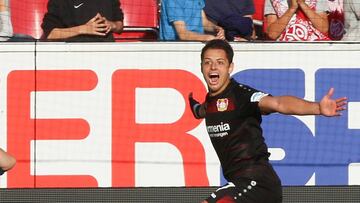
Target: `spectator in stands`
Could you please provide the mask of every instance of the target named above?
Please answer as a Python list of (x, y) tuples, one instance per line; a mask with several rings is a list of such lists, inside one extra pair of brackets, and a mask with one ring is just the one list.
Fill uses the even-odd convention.
[(43, 19), (42, 28), (44, 33), (42, 38), (51, 40), (64, 41), (115, 41), (112, 32), (121, 33), (123, 29), (123, 13), (121, 9), (119, 0), (93, 0), (89, 1), (69, 0), (49, 0), (48, 5), (48, 10)]
[(360, 39), (360, 1), (354, 0), (344, 0), (344, 4), (345, 24), (345, 34), (342, 40), (353, 41), (359, 41)]
[(273, 40), (284, 41), (310, 41), (329, 40), (328, 35), (329, 24), (328, 20), (327, 11), (328, 8), (327, 1), (323, 0), (274, 0), (266, 0), (264, 12), (265, 17), (266, 29), (265, 31), (268, 37)]
[(0, 0), (0, 41), (6, 41), (13, 36), (13, 31), (10, 14), (9, 7), (9, 0)]
[(256, 38), (253, 26), (252, 16), (255, 11), (253, 0), (230, 0), (222, 1), (220, 4), (218, 0), (205, 0), (205, 6), (204, 10), (207, 16), (211, 21), (215, 22), (225, 30), (225, 36), (227, 40), (232, 41), (245, 41), (250, 40)]
[(199, 41), (208, 41), (214, 39), (225, 39), (224, 33), (224, 29), (208, 20), (203, 10), (205, 5), (204, 0), (162, 0), (161, 10), (160, 27), (160, 40), (176, 40)]
[(9, 170), (14, 167), (15, 163), (16, 163), (16, 159), (12, 156), (6, 152), (2, 149), (0, 147), (0, 176), (5, 172)]

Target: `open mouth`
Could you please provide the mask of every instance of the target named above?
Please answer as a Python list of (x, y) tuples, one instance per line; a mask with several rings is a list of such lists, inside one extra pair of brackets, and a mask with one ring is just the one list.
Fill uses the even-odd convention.
[(209, 77), (210, 84), (216, 84), (218, 82), (219, 78), (219, 74), (217, 73), (211, 73), (210, 72)]

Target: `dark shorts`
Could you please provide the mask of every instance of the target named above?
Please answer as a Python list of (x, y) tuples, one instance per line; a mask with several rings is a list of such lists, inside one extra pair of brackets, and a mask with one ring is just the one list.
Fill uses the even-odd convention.
[(282, 189), (281, 184), (272, 182), (266, 180), (260, 180), (260, 181), (248, 179), (241, 178), (231, 182), (230, 182), (223, 186), (219, 188), (209, 196), (206, 200), (209, 203), (215, 203), (217, 202), (226, 203), (282, 203)]

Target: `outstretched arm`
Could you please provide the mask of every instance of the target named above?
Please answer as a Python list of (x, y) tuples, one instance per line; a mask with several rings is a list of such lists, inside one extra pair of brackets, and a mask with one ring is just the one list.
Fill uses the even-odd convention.
[(259, 107), (264, 114), (276, 112), (289, 115), (315, 115), (334, 116), (338, 116), (342, 114), (340, 112), (346, 109), (345, 107), (347, 98), (343, 97), (336, 99), (332, 99), (334, 92), (334, 88), (330, 88), (328, 92), (322, 99), (319, 103), (317, 102), (312, 102), (308, 101), (292, 96), (267, 96), (261, 99), (259, 103)]

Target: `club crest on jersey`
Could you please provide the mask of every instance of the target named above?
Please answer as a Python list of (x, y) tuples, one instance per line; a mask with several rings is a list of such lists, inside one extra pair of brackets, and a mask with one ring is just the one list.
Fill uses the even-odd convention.
[(224, 99), (218, 99), (217, 101), (217, 105), (216, 103), (217, 107), (217, 110), (221, 112), (224, 111), (226, 111), (228, 109), (229, 101), (227, 98), (222, 98)]

